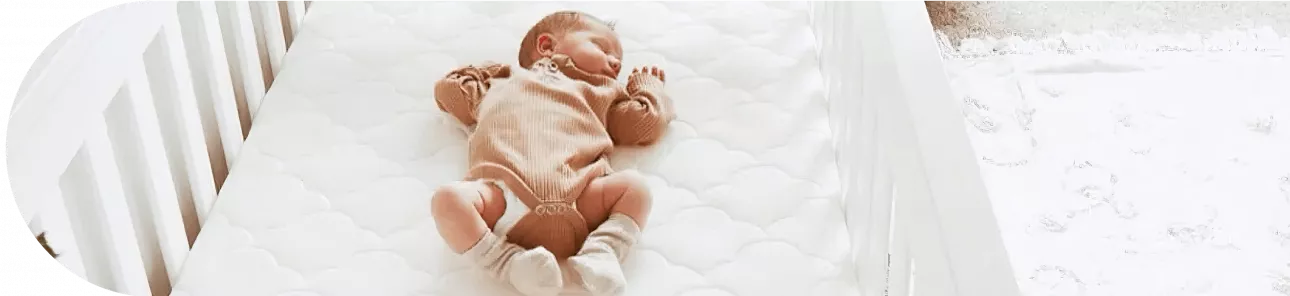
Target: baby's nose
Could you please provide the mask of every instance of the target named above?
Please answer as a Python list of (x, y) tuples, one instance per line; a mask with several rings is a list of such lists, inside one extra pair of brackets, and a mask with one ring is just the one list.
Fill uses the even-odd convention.
[(612, 71), (616, 73), (620, 72), (621, 62), (616, 59), (612, 59), (612, 57), (609, 61), (609, 65)]

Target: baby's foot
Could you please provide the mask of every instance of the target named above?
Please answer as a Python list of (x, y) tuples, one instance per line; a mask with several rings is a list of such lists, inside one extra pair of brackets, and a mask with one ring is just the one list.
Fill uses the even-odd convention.
[(531, 296), (555, 296), (563, 289), (563, 277), (557, 260), (552, 253), (542, 247), (538, 247), (515, 254), (510, 260), (510, 267), (507, 274), (513, 286), (521, 293)]
[(649, 66), (642, 68), (637, 68), (633, 70), (633, 76), (636, 76), (638, 74), (643, 74), (653, 76), (661, 81), (665, 81), (665, 72), (656, 66)]
[(572, 268), (578, 273), (581, 278), (582, 286), (594, 295), (619, 295), (624, 291), (626, 284), (626, 280), (621, 267), (617, 259), (612, 253), (604, 252), (591, 252), (570, 257), (569, 262)]
[(650, 66), (642, 68), (634, 68), (632, 74), (628, 77), (627, 90), (634, 93), (638, 89), (656, 86), (662, 86), (665, 81), (665, 72), (655, 66)]
[(588, 236), (587, 240), (578, 254), (569, 258), (570, 265), (578, 273), (582, 280), (582, 286), (594, 295), (618, 295), (624, 292), (626, 285), (626, 281), (621, 265), (631, 247), (635, 244), (640, 234), (640, 227), (629, 216), (618, 213), (614, 213)]
[(507, 242), (503, 238), (488, 232), (470, 249), (463, 254), (480, 266), (494, 278), (508, 282), (518, 291), (528, 296), (553, 296), (559, 293), (563, 287), (563, 277), (557, 260), (551, 252), (541, 247), (526, 250), (517, 245)]

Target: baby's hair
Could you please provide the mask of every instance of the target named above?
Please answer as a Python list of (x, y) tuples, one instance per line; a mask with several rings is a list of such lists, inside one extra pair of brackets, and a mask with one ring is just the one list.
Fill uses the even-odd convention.
[(615, 29), (616, 21), (606, 21), (589, 14), (578, 11), (566, 10), (556, 12), (548, 15), (541, 19), (530, 29), (522, 40), (520, 47), (518, 59), (521, 67), (526, 68), (531, 67), (536, 60), (533, 55), (535, 48), (538, 36), (547, 33), (559, 36), (563, 34), (585, 28), (586, 25), (585, 20), (589, 20), (593, 22), (605, 25), (611, 30)]

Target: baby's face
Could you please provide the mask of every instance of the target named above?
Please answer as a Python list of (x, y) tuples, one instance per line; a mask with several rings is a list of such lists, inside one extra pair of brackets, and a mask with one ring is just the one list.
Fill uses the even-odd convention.
[(621, 69), (622, 50), (617, 34), (609, 27), (603, 24), (592, 22), (585, 29), (576, 31), (566, 34), (554, 44), (554, 52), (569, 56), (580, 70), (590, 73), (605, 75), (616, 79)]

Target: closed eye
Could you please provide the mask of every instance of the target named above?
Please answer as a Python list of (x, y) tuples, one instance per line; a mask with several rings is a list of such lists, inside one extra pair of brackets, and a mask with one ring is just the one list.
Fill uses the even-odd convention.
[(610, 42), (606, 38), (600, 37), (595, 38), (594, 42), (600, 50), (606, 54), (621, 58), (621, 53), (613, 46), (609, 45)]

